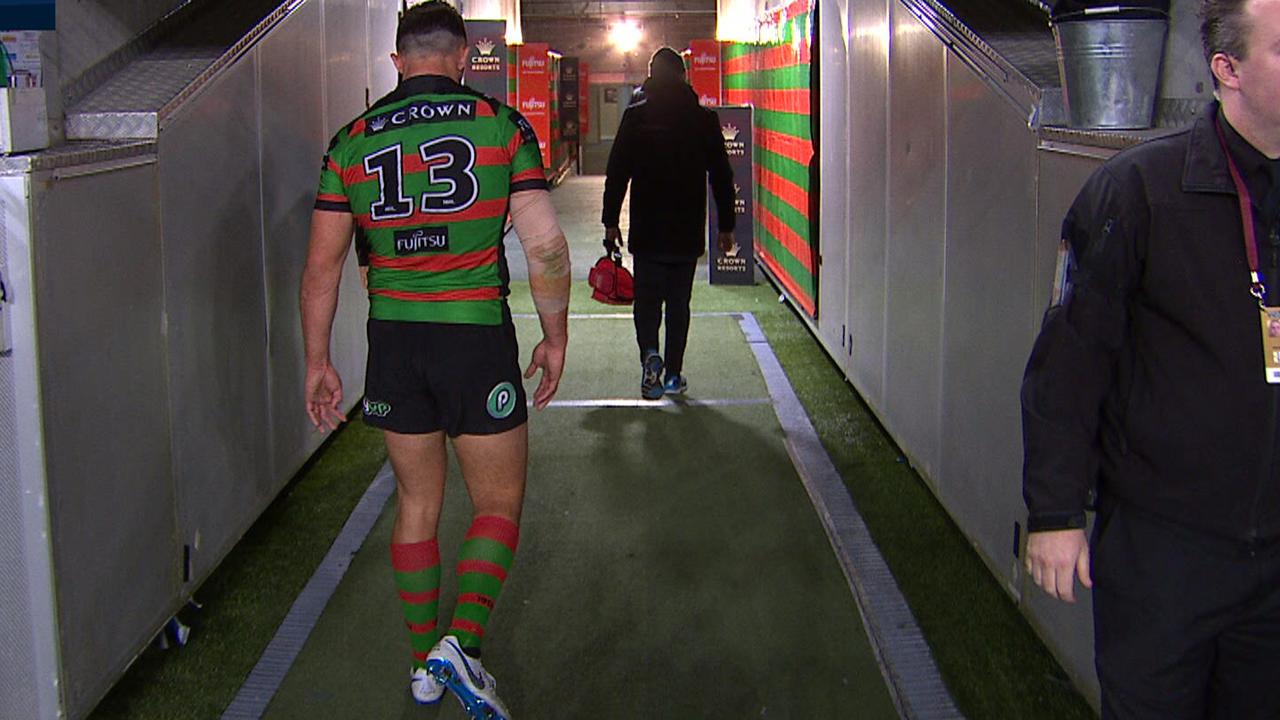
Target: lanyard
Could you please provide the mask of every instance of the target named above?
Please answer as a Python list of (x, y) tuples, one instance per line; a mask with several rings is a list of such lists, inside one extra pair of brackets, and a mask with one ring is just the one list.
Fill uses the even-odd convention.
[(1237, 192), (1244, 232), (1244, 243), (1249, 264), (1251, 285), (1250, 292), (1258, 301), (1260, 307), (1265, 306), (1266, 288), (1259, 278), (1258, 271), (1259, 266), (1252, 200), (1241, 174), (1229, 150), (1220, 119), (1215, 116), (1215, 128), (1227, 162), (1229, 171)]

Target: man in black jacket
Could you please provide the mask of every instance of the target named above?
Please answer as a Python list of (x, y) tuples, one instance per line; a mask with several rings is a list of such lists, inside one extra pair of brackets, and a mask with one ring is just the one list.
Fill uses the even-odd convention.
[[(635, 300), (633, 313), (642, 367), (641, 394), (648, 399), (660, 399), (664, 393), (683, 393), (688, 385), (681, 371), (690, 319), (689, 303), (697, 260), (703, 253), (706, 216), (706, 187), (709, 174), (720, 222), (718, 242), (725, 251), (732, 247), (735, 216), (733, 178), (716, 113), (699, 105), (695, 93), (686, 82), (683, 60), (673, 49), (665, 47), (654, 53), (650, 62), (650, 76), (623, 115), (608, 161), (602, 214), (606, 249), (613, 252), (621, 241), (619, 218), (623, 197), (631, 185), (629, 248), (634, 257)], [(658, 332), (666, 303), (665, 380), (663, 356), (658, 351)]]
[[(1025, 451), (1024, 494), (1029, 510), (1026, 568), (1049, 595), (1073, 602), (1075, 577), (1093, 590), (1096, 666), (1102, 692), (1102, 718), (1280, 718), (1280, 383), (1280, 346), (1267, 347), (1269, 322), (1280, 310), (1280, 0), (1203, 0), (1202, 36), (1221, 104), (1212, 103), (1189, 130), (1119, 153), (1089, 179), (1064, 220), (1058, 289), (1028, 363), (1022, 391)], [(1096, 492), (1097, 512), (1091, 547), (1085, 537), (1085, 509)]]

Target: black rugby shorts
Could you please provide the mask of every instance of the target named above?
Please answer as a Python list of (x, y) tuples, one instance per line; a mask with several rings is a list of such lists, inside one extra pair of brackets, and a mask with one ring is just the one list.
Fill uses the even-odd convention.
[(371, 320), (367, 321), (368, 349), (363, 415), (366, 424), (402, 434), (423, 434), (443, 430), (448, 436), (497, 434), (517, 427), (527, 422), (528, 412), (519, 364), (517, 338), (509, 315), (501, 326)]

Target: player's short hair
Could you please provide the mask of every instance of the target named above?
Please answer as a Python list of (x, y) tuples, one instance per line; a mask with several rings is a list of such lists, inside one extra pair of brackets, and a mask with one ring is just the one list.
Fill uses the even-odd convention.
[(1200, 8), (1201, 36), (1206, 61), (1211, 61), (1213, 56), (1220, 52), (1235, 58), (1245, 59), (1248, 49), (1246, 40), (1248, 28), (1245, 21), (1244, 10), (1248, 0), (1203, 0)]
[(407, 10), (400, 19), (396, 34), (396, 53), (403, 55), (426, 54), (445, 54), (455, 52), (467, 43), (465, 22), (460, 13), (450, 4), (441, 0), (429, 0)]
[(672, 48), (663, 46), (654, 52), (649, 64), (649, 76), (657, 78), (683, 79), (685, 72), (685, 66), (682, 57)]

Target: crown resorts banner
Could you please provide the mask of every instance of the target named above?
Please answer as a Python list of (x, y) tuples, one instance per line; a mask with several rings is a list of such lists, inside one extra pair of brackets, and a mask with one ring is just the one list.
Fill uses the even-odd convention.
[(466, 27), (467, 35), (470, 46), (463, 82), (467, 86), (495, 99), (505, 102), (507, 95), (507, 50), (505, 40), (506, 20), (478, 20), (466, 19)]
[(518, 109), (534, 129), (542, 155), (544, 168), (551, 167), (550, 150), (550, 104), (549, 45), (545, 43), (527, 43), (519, 47), (518, 92)]
[(580, 66), (578, 58), (564, 57), (560, 62), (559, 103), (559, 116), (560, 137), (567, 142), (572, 143), (580, 142)]
[(726, 253), (718, 247), (718, 215), (713, 193), (708, 191), (709, 276), (711, 284), (754, 284), (754, 205), (752, 108), (748, 106), (721, 106), (716, 109), (727, 154), (733, 171), (736, 215), (733, 246)]
[(717, 40), (690, 40), (690, 55), (689, 82), (703, 106), (717, 106), (721, 104), (721, 85), (720, 46)]

